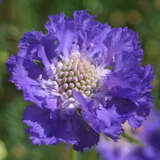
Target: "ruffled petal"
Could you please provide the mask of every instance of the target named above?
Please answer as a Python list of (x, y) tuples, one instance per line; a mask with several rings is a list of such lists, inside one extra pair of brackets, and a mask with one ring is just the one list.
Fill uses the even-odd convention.
[(119, 137), (123, 130), (121, 126), (121, 123), (124, 121), (123, 118), (118, 115), (114, 106), (110, 108), (107, 109), (107, 108), (98, 102), (94, 100), (87, 101), (79, 92), (73, 91), (74, 92), (74, 96), (81, 106), (81, 112), (84, 119), (97, 133), (103, 133), (108, 136), (112, 138), (116, 141)]
[(15, 83), (18, 88), (19, 89), (23, 89), (28, 85), (35, 85), (38, 83), (34, 80), (37, 80), (39, 76), (39, 75), (43, 73), (42, 69), (38, 67), (32, 62), (23, 58), (16, 56), (11, 56), (8, 61), (7, 65), (7, 69), (12, 75), (10, 79), (11, 82)]
[(89, 148), (98, 142), (99, 136), (90, 128), (87, 129), (85, 124), (80, 116), (74, 112), (72, 113), (74, 114), (69, 114), (63, 111), (58, 110), (54, 112), (50, 112), (49, 110), (45, 109), (41, 109), (38, 107), (34, 106), (30, 106), (25, 109), (23, 116), (23, 119), (24, 123), (28, 125), (29, 127), (30, 128), (26, 129), (27, 133), (30, 134), (30, 138), (34, 144), (40, 145), (43, 144), (50, 145), (54, 145), (61, 142), (70, 143), (74, 145), (74, 149), (81, 151), (87, 148)]
[(83, 11), (75, 11), (74, 14), (74, 20), (75, 28), (77, 32), (77, 42), (80, 48), (84, 54), (84, 56), (88, 57), (94, 64), (98, 64), (99, 65), (104, 66), (107, 60), (107, 49), (103, 43), (104, 40), (111, 29), (111, 27), (107, 24), (102, 24), (99, 22), (94, 20), (95, 16), (90, 16), (86, 10), (81, 10)]
[(57, 63), (57, 60), (59, 55), (57, 51), (58, 46), (59, 46), (57, 42), (57, 38), (53, 34), (47, 35), (45, 35), (41, 32), (35, 31), (31, 31), (33, 32), (28, 32), (24, 34), (24, 35), (21, 39), (18, 47), (20, 48), (19, 53), (18, 51), (18, 56), (32, 61), (35, 60), (40, 61), (42, 64), (44, 61), (44, 66), (46, 63), (50, 63), (54, 62)]
[(138, 61), (142, 60), (143, 56), (143, 51), (141, 47), (140, 42), (138, 39), (138, 34), (130, 30), (126, 27), (124, 28), (113, 28), (109, 33), (106, 38), (104, 42), (104, 43), (108, 50), (108, 65), (112, 65), (114, 64), (116, 55), (121, 54), (130, 54), (135, 56)]
[(139, 127), (149, 114), (152, 107), (152, 97), (150, 94), (151, 91), (153, 86), (152, 87), (153, 75), (153, 71), (150, 65), (149, 65), (145, 67), (141, 67), (139, 62), (138, 62), (134, 56), (118, 55), (115, 62), (115, 66), (111, 74), (106, 77), (106, 81), (104, 81), (105, 85), (102, 87), (107, 87), (107, 91), (105, 94), (108, 96), (112, 97), (110, 101), (108, 101), (108, 106), (109, 104), (111, 105), (115, 104), (117, 108), (118, 113), (123, 115), (127, 115), (128, 117), (129, 122), (132, 128), (136, 128)]
[(24, 34), (24, 37), (22, 37), (18, 46), (20, 49), (19, 53), (18, 51), (18, 56), (26, 58), (31, 60), (35, 59), (39, 60), (39, 59), (37, 55), (37, 51), (38, 47), (42, 42), (42, 40), (44, 36), (42, 32), (34, 31), (30, 31), (32, 32), (28, 32)]
[(49, 16), (49, 22), (48, 20), (44, 27), (48, 30), (48, 34), (54, 34), (57, 40), (59, 45), (58, 46), (57, 50), (59, 53), (60, 54), (66, 58), (69, 58), (69, 56), (71, 53), (72, 48), (75, 41), (74, 24), (72, 19), (67, 17), (65, 20), (65, 16), (62, 12), (62, 14), (54, 16)]
[(11, 74), (11, 76), (10, 81), (16, 85), (19, 90), (23, 90), (25, 100), (30, 101), (35, 103), (39, 106), (42, 107), (46, 107), (52, 109), (50, 110), (54, 110), (56, 108), (57, 104), (57, 97), (53, 95), (52, 95), (48, 92), (47, 92), (43, 89), (39, 80), (39, 78), (40, 76), (44, 78), (46, 78), (46, 74), (44, 72), (42, 68), (41, 68), (31, 61), (18, 56), (11, 56), (6, 65), (7, 65), (7, 69)]

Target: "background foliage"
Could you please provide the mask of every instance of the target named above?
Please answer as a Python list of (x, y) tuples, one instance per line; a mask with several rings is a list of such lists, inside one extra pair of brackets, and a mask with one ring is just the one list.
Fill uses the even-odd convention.
[[(74, 10), (87, 9), (91, 14), (98, 15), (97, 19), (103, 22), (108, 22), (113, 27), (123, 27), (127, 25), (130, 28), (139, 33), (140, 40), (142, 41), (145, 54), (143, 62), (144, 65), (149, 63), (153, 66), (155, 73), (153, 96), (155, 97), (154, 102), (156, 107), (160, 107), (160, 34), (160, 0), (139, 0), (135, 1), (131, 0), (2, 0), (0, 7), (0, 160), (63, 160), (61, 159), (69, 160), (71, 155), (70, 146), (65, 146), (63, 143), (55, 147), (51, 147), (41, 146), (42, 147), (33, 146), (25, 134), (24, 130), (25, 126), (21, 121), (24, 108), (29, 104), (23, 100), (22, 93), (16, 90), (13, 84), (9, 83), (8, 80), (9, 76), (6, 70), (5, 65), (9, 56), (16, 53), (18, 51), (17, 47), (19, 39), (23, 36), (24, 32), (29, 31), (33, 29), (38, 30), (42, 30), (45, 32), (42, 25), (46, 22), (48, 15), (57, 14), (64, 11), (67, 16), (72, 16)], [(96, 160), (100, 159), (100, 158), (93, 148), (90, 152), (79, 153), (79, 159)]]

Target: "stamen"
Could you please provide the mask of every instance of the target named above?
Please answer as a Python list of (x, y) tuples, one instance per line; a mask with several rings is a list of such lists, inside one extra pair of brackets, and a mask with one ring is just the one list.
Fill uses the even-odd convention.
[(56, 70), (56, 82), (57, 82), (59, 87), (58, 92), (62, 94), (62, 96), (67, 97), (72, 97), (72, 90), (74, 89), (81, 92), (84, 96), (91, 96), (92, 91), (97, 87), (98, 77), (97, 78), (98, 73), (98, 69), (96, 69), (96, 67), (88, 61), (84, 59), (80, 58), (80, 56), (78, 55), (72, 55), (69, 60), (62, 60), (62, 61), (58, 63)]

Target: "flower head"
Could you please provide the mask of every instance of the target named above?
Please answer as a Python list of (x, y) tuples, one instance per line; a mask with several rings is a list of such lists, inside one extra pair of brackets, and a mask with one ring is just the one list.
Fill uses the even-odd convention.
[(128, 120), (132, 128), (136, 128), (140, 126), (142, 122), (149, 114), (152, 104), (152, 97), (150, 93), (152, 89), (153, 72), (151, 66), (142, 67), (141, 62), (143, 55), (143, 51), (139, 43), (137, 34), (126, 28), (112, 28), (107, 24), (102, 24), (94, 19), (94, 17), (88, 14), (87, 11), (75, 11), (73, 19), (62, 14), (49, 17), (49, 21), (44, 25), (47, 30), (47, 34), (35, 31), (25, 33), (19, 44), (20, 49), (17, 56), (11, 56), (7, 64), (7, 69), (12, 75), (10, 81), (14, 83), (18, 89), (23, 90), (25, 100), (35, 103), (35, 106), (30, 106), (24, 111), (23, 120), (29, 127), (26, 132), (30, 134), (30, 139), (36, 144), (54, 145), (60, 142), (71, 143), (75, 149), (81, 151), (86, 148), (89, 148), (98, 142), (100, 132), (116, 140), (117, 140), (123, 131), (121, 124)]

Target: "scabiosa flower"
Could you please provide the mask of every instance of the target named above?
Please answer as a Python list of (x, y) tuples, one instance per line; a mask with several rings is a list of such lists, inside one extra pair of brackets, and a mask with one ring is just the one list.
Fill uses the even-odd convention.
[(137, 34), (126, 28), (112, 28), (107, 24), (103, 24), (94, 20), (94, 16), (89, 15), (86, 11), (75, 11), (73, 19), (62, 14), (54, 16), (50, 16), (48, 22), (44, 25), (48, 32), (45, 34), (35, 31), (25, 33), (19, 44), (20, 49), (17, 56), (11, 56), (7, 64), (7, 69), (12, 75), (10, 81), (14, 83), (18, 89), (23, 90), (25, 100), (33, 102), (35, 105), (29, 107), (24, 111), (23, 120), (29, 127), (26, 133), (30, 134), (30, 138), (34, 144), (39, 144), (54, 145), (60, 142), (70, 143), (73, 144), (75, 150), (81, 151), (86, 148), (89, 148), (98, 142), (100, 132), (116, 140), (124, 130), (122, 130), (121, 124), (128, 120), (132, 128), (136, 128), (140, 126), (142, 122), (149, 114), (152, 103), (152, 98), (150, 94), (152, 87), (151, 83), (153, 79), (153, 72), (151, 66), (142, 67), (141, 62), (143, 55), (143, 51), (139, 43)]

